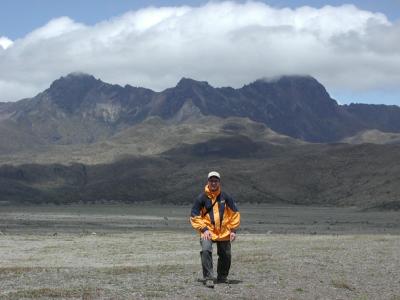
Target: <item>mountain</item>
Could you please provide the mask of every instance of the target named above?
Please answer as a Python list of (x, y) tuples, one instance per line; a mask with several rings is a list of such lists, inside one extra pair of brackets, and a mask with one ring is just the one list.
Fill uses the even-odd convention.
[[(73, 73), (54, 81), (49, 88), (34, 97), (13, 103), (0, 103), (0, 203), (58, 203), (112, 201), (155, 201), (173, 203), (190, 203), (204, 184), (204, 177), (210, 169), (218, 169), (223, 175), (223, 185), (242, 202), (270, 202), (354, 206), (369, 208), (400, 209), (400, 191), (396, 179), (400, 177), (400, 170), (395, 163), (399, 160), (400, 108), (395, 106), (356, 104), (339, 105), (316, 79), (306, 76), (284, 76), (273, 81), (259, 80), (237, 89), (228, 87), (214, 88), (206, 82), (184, 78), (174, 87), (158, 92), (139, 87), (112, 85), (86, 74)], [(383, 145), (367, 144), (363, 142), (381, 143)]]
[(25, 99), (9, 105), (1, 111), (0, 119), (2, 120), (1, 125), (5, 121), (11, 122), (22, 131), (30, 134), (43, 144), (69, 144), (90, 143), (107, 138), (114, 134), (119, 128), (142, 120), (146, 117), (137, 112), (137, 107), (145, 104), (154, 93), (149, 90), (127, 86), (123, 88), (119, 86), (107, 84), (89, 75), (83, 74), (71, 74), (54, 81), (49, 88), (32, 99)]
[(363, 122), (365, 127), (372, 129), (376, 129), (385, 132), (400, 132), (400, 124), (399, 113), (400, 107), (393, 105), (379, 105), (357, 104), (351, 104), (343, 106), (348, 112), (355, 116)]
[(375, 129), (385, 132), (400, 132), (400, 108), (396, 106), (372, 105), (339, 105), (329, 95), (323, 86), (314, 78), (307, 76), (284, 76), (273, 81), (259, 80), (238, 89), (228, 88), (214, 88), (207, 83), (186, 78), (181, 79), (176, 86), (160, 92), (138, 87), (113, 85), (105, 83), (90, 75), (79, 73), (72, 73), (53, 82), (49, 88), (36, 96), (13, 103), (0, 103), (0, 127), (4, 133), (0, 143), (0, 153), (7, 153), (24, 150), (31, 145), (33, 149), (45, 145), (70, 145), (91, 144), (107, 140), (131, 127), (139, 124), (152, 117), (158, 117), (167, 122), (178, 124), (183, 122), (187, 123), (205, 116), (213, 116), (221, 118), (235, 117), (246, 118), (254, 122), (261, 123), (280, 134), (310, 142), (336, 142), (364, 130)]

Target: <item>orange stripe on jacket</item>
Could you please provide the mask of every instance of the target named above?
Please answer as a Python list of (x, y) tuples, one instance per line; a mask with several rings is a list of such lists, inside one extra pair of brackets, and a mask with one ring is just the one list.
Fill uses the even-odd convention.
[[(198, 196), (192, 208), (190, 220), (193, 228), (201, 234), (206, 230), (210, 231), (212, 235), (212, 240), (216, 241), (229, 240), (230, 232), (234, 231), (240, 226), (240, 214), (232, 198), (228, 195), (220, 190), (213, 192), (209, 190), (208, 185), (205, 185), (204, 194)], [(223, 218), (222, 223), (220, 217), (220, 203), (216, 203), (213, 208), (212, 212), (214, 219), (214, 225), (212, 222), (210, 214), (211, 212), (205, 215), (207, 210), (204, 201), (209, 201), (208, 208), (218, 200), (221, 202), (224, 201), (224, 205)]]

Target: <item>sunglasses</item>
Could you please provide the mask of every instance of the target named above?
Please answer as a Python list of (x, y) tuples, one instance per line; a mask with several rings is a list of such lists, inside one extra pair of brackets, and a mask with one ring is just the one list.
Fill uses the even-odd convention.
[(210, 183), (218, 183), (221, 181), (217, 180), (209, 180)]

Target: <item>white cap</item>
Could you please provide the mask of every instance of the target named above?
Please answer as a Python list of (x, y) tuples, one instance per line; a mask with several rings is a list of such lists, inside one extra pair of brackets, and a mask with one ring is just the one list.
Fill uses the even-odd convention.
[(220, 175), (219, 173), (215, 171), (212, 171), (208, 173), (208, 179), (210, 179), (212, 177), (218, 177), (216, 178), (220, 179)]

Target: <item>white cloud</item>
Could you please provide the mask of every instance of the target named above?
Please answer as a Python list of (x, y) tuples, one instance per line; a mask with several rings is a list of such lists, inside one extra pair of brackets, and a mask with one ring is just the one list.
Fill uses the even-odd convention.
[(38, 42), (49, 39), (53, 39), (84, 28), (86, 27), (82, 24), (76, 23), (68, 17), (59, 17), (61, 18), (54, 19), (50, 21), (44, 26), (35, 30), (26, 36), (25, 41)]
[(0, 48), (3, 48), (3, 50), (7, 49), (9, 47), (13, 44), (13, 41), (9, 39), (8, 38), (3, 36), (4, 37), (0, 37)]
[(364, 90), (397, 87), (400, 81), (400, 24), (393, 24), (382, 14), (363, 11), (352, 5), (345, 5), (338, 7), (326, 6), (319, 9), (309, 7), (276, 9), (259, 2), (236, 3), (232, 2), (212, 2), (200, 7), (178, 7), (150, 8), (129, 12), (121, 16), (90, 26), (77, 23), (67, 17), (55, 19), (13, 43), (11, 48), (0, 38), (0, 52), (0, 101), (13, 100), (33, 96), (48, 86), (54, 79), (74, 71), (81, 71), (92, 74), (107, 82), (147, 87), (158, 90), (173, 86), (182, 77), (189, 77), (200, 80), (206, 80), (214, 86), (231, 86), (238, 87), (262, 77), (271, 77), (286, 74), (310, 74), (332, 89)]

